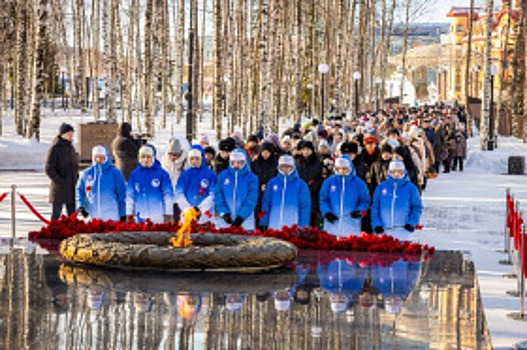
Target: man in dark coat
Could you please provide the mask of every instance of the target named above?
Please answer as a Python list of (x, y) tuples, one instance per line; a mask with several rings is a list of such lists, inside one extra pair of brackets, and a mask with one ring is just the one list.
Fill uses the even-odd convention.
[(49, 202), (52, 203), (52, 220), (59, 218), (65, 203), (68, 215), (75, 213), (75, 187), (77, 182), (78, 176), (79, 158), (72, 144), (74, 133), (74, 129), (70, 124), (63, 123), (60, 127), (59, 134), (55, 139), (52, 146), (48, 152), (45, 167), (45, 171), (47, 175), (51, 180), (49, 196)]
[(359, 153), (358, 144), (355, 142), (345, 142), (341, 144), (340, 150), (340, 154), (349, 156), (353, 163), (355, 167), (356, 176), (360, 177), (363, 181), (367, 181), (366, 179), (368, 168), (366, 164), (362, 158)]
[(275, 147), (272, 143), (268, 142), (264, 142), (261, 146), (260, 151), (257, 158), (251, 163), (251, 171), (257, 176), (259, 183), (259, 193), (258, 202), (255, 210), (257, 221), (261, 210), (261, 206), (262, 198), (266, 188), (267, 183), (278, 174), (278, 159), (275, 155)]
[(296, 158), (296, 165), (298, 173), (301, 179), (305, 181), (308, 185), (311, 197), (311, 210), (310, 225), (313, 227), (319, 227), (319, 194), (323, 180), (322, 176), (323, 164), (315, 152), (314, 146), (311, 141), (300, 141), (297, 146), (297, 150), (301, 153)]
[(117, 136), (113, 139), (112, 146), (113, 154), (115, 161), (115, 167), (121, 171), (126, 181), (128, 181), (131, 173), (138, 165), (138, 153), (139, 147), (133, 139), (131, 135), (132, 128), (129, 123), (124, 122), (120, 125)]
[(229, 137), (224, 139), (219, 142), (219, 152), (214, 161), (214, 173), (218, 174), (225, 170), (229, 168), (229, 158), (230, 154), (236, 147), (236, 141), (233, 137)]

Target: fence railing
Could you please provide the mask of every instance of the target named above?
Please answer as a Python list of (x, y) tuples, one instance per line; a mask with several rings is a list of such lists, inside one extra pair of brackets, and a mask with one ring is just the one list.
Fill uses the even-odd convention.
[(510, 314), (509, 317), (516, 319), (526, 320), (525, 309), (525, 280), (527, 277), (527, 243), (525, 238), (526, 234), (525, 226), (523, 218), (523, 214), (520, 209), (519, 201), (515, 200), (514, 195), (507, 188), (506, 195), (506, 215), (504, 237), (504, 251), (507, 255), (507, 259), (499, 263), (512, 265), (512, 273), (507, 276), (517, 279), (517, 289), (512, 291), (507, 291), (508, 295), (519, 297), (519, 312)]

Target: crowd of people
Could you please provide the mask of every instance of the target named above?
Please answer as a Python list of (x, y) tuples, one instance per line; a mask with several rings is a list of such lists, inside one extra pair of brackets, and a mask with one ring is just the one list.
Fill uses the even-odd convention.
[(69, 124), (63, 124), (46, 160), (46, 172), (51, 179), (50, 200), (53, 204), (52, 220), (58, 218), (64, 204), (69, 215), (76, 210), (86, 217), (116, 220), (166, 222), (180, 219), (181, 212), (194, 207), (200, 214), (199, 223), (211, 222), (220, 227), (240, 226), (249, 231), (294, 225), (319, 227), (336, 236), (356, 235), (364, 232), (377, 234), (388, 233), (402, 240), (409, 240), (419, 222), (422, 210), (421, 194), (426, 188), (428, 181), (440, 172), (462, 171), (466, 152), (465, 114), (462, 109), (422, 107), (361, 114), (355, 118), (335, 114), (322, 122), (314, 118), (305, 124), (297, 123), (280, 134), (265, 134), (261, 129), (244, 139), (239, 132), (219, 141), (217, 148), (210, 144), (207, 135), (202, 134), (192, 146), (184, 137), (174, 137), (169, 140), (164, 154), (159, 157), (153, 144), (138, 145), (131, 139), (131, 127), (127, 122), (122, 124), (112, 146), (115, 164), (107, 148), (99, 145), (93, 148), (93, 164), (78, 177), (78, 159), (71, 144), (74, 130)]

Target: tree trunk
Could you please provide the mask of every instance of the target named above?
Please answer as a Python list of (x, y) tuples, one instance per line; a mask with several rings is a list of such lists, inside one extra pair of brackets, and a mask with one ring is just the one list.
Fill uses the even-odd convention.
[(466, 52), (465, 71), (465, 77), (464, 81), (465, 91), (465, 109), (467, 121), (466, 130), (469, 136), (472, 136), (472, 118), (469, 106), (470, 104), (469, 100), (470, 94), (469, 88), (470, 84), (470, 70), (471, 66), (472, 44), (473, 18), (474, 16), (474, 0), (470, 0), (470, 5), (468, 27), (468, 36)]
[(484, 92), (482, 104), (482, 111), (480, 127), (480, 146), (482, 150), (486, 150), (489, 139), (489, 131), (491, 100), (491, 69), (492, 63), (491, 59), (492, 43), (491, 39), (493, 14), (493, 0), (486, 0), (485, 10), (486, 12), (486, 43), (484, 57), (484, 72), (485, 76), (484, 81)]
[(214, 97), (213, 102), (212, 127), (215, 131), (216, 139), (220, 141), (221, 135), (221, 121), (223, 116), (225, 99), (223, 88), (223, 68), (221, 60), (222, 48), (222, 35), (221, 31), (222, 25), (222, 0), (214, 0), (214, 12), (213, 10), (214, 18)]
[(403, 41), (402, 64), (401, 79), (400, 94), (400, 98), (399, 103), (402, 107), (404, 96), (404, 89), (406, 70), (407, 69), (406, 64), (406, 58), (408, 47), (408, 36), (410, 16), (410, 8), (411, 0), (406, 0), (405, 15), (405, 19), (404, 36)]
[(513, 81), (510, 88), (511, 101), (513, 110), (512, 129), (513, 135), (524, 140), (525, 140), (525, 135), (524, 124), (525, 120), (524, 113), (524, 100), (525, 96), (524, 92), (525, 82), (526, 81), (525, 76), (526, 71), (525, 68), (525, 52), (526, 48), (525, 35), (527, 35), (527, 20), (523, 14), (527, 14), (527, 2), (522, 1), (520, 11), (522, 14), (518, 25), (519, 31), (517, 38), (514, 54), (513, 63)]

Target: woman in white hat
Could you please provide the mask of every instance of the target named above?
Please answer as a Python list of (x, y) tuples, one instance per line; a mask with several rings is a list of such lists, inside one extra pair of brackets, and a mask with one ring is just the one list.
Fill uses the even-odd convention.
[(92, 165), (84, 171), (77, 182), (76, 191), (76, 196), (78, 212), (85, 217), (117, 221), (121, 220), (124, 221), (126, 212), (125, 207), (125, 192), (126, 186), (123, 174), (112, 163), (109, 153), (105, 147), (101, 145), (97, 145), (92, 150)]
[(284, 155), (279, 158), (278, 167), (279, 174), (269, 181), (263, 196), (262, 203), (262, 212), (263, 216), (260, 222), (261, 229), (265, 229), (269, 228), (276, 229), (281, 229), (285, 226), (291, 226), (295, 224), (301, 227), (309, 225), (310, 219), (311, 200), (309, 190), (307, 185), (299, 176), (296, 170), (294, 158), (289, 155)]
[(406, 241), (411, 240), (411, 236), (420, 220), (423, 207), (418, 188), (413, 183), (409, 181), (404, 164), (401, 160), (395, 159), (390, 162), (388, 179), (379, 184), (375, 190), (373, 197), (371, 210), (372, 226), (377, 234), (385, 233), (389, 234), (402, 241)]

